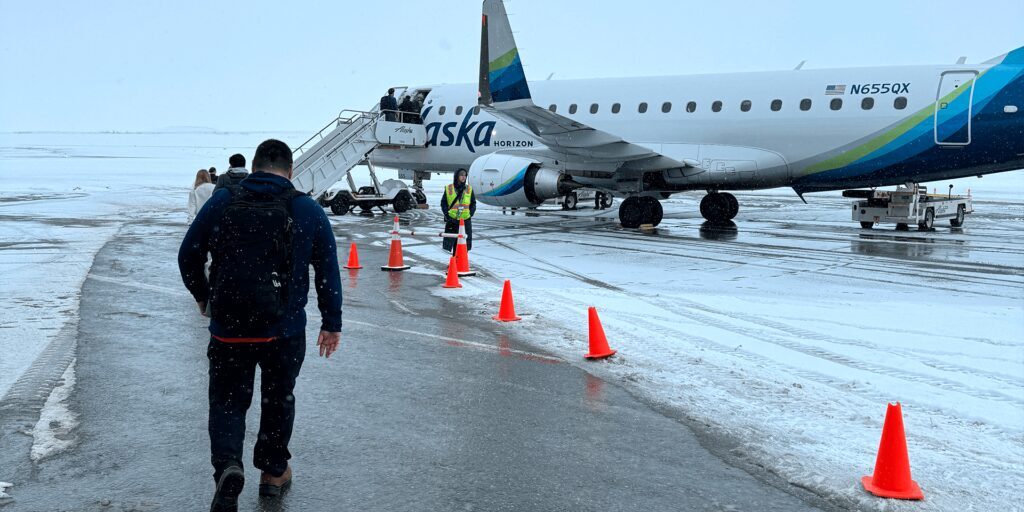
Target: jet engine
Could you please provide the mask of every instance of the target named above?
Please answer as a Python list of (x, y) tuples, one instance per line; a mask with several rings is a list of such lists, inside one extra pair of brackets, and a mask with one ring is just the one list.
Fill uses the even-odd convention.
[(570, 177), (558, 170), (545, 167), (538, 161), (520, 156), (504, 154), (489, 154), (475, 159), (468, 172), (467, 180), (474, 190), (477, 200), (490, 205), (512, 207), (527, 207), (539, 205), (544, 201), (562, 196), (582, 186), (572, 181)]

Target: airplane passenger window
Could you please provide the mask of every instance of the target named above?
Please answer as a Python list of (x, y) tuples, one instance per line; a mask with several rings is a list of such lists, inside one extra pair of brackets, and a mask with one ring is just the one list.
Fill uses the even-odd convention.
[(599, 109), (599, 105), (596, 103), (595, 103), (590, 106), (590, 112), (591, 114), (595, 114), (598, 113)]
[(446, 110), (446, 106), (441, 106), (438, 110), (438, 114), (442, 116), (445, 114)]
[(575, 114), (577, 111), (577, 105), (575, 104), (571, 104), (569, 108), (569, 114)]
[(874, 104), (874, 99), (871, 97), (866, 97), (862, 99), (861, 106), (863, 110), (870, 110), (873, 108)]
[(898, 110), (902, 110), (906, 108), (908, 101), (906, 97), (900, 97), (896, 98), (894, 102), (894, 108)]
[(830, 109), (834, 111), (838, 111), (842, 108), (843, 102), (841, 98), (835, 98), (831, 100), (830, 105)]
[(555, 104), (551, 104), (549, 107), (549, 111), (553, 112), (553, 113), (557, 112), (557, 107)]
[(806, 99), (801, 100), (800, 106), (800, 110), (802, 111), (806, 111), (810, 110), (812, 105), (812, 99), (808, 99), (804, 98)]
[(742, 112), (746, 112), (750, 111), (752, 106), (752, 102), (749, 100), (745, 100), (741, 102), (741, 110)]
[(661, 109), (663, 113), (669, 113), (671, 110), (672, 106), (671, 102), (664, 102)]
[(611, 113), (615, 114), (619, 113), (621, 109), (621, 105), (618, 103), (614, 103), (611, 108)]
[(639, 104), (638, 108), (638, 112), (642, 114), (647, 112), (648, 108), (648, 104), (645, 102), (643, 102)]
[(776, 112), (781, 110), (782, 106), (782, 100), (778, 99), (776, 99), (771, 102), (771, 110)]
[(461, 115), (463, 111), (463, 107), (461, 106), (457, 106), (456, 109), (455, 114), (457, 115)]
[(694, 113), (696, 110), (697, 106), (696, 102), (692, 101), (691, 101), (687, 103), (686, 111), (689, 113)]
[(712, 111), (715, 112), (720, 112), (722, 109), (723, 103), (720, 101), (714, 101), (712, 105)]

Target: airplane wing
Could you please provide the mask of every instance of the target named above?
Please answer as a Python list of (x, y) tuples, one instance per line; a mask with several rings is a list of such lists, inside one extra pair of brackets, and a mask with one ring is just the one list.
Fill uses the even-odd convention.
[(539, 140), (554, 152), (590, 161), (610, 161), (627, 162), (650, 159), (657, 160), (659, 168), (686, 167), (687, 165), (639, 145), (630, 143), (615, 135), (604, 132), (537, 106), (533, 102), (506, 11), (501, 0), (483, 0), (483, 11), (478, 105), (483, 109), (521, 131)]

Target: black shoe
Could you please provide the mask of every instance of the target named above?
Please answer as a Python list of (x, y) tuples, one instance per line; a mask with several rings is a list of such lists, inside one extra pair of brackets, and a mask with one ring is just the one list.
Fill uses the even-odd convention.
[(211, 512), (237, 512), (237, 498), (241, 492), (244, 486), (244, 474), (242, 468), (236, 465), (231, 465), (224, 469), (217, 483), (215, 494), (211, 506)]

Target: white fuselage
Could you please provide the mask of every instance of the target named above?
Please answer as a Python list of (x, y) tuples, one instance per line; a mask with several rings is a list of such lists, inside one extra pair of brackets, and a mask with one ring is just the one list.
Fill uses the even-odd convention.
[[(934, 111), (944, 73), (959, 72), (984, 73), (988, 65), (974, 66), (922, 66), (813, 70), (641, 78), (622, 78), (535, 82), (530, 85), (534, 103), (543, 108), (552, 107), (559, 114), (679, 161), (695, 162), (704, 176), (679, 179), (693, 183), (693, 187), (760, 188), (787, 186), (805, 175), (812, 165), (909, 120)], [(497, 151), (537, 152), (546, 148), (538, 141), (483, 111), (471, 115), (477, 101), (476, 84), (432, 86), (423, 111), (429, 142), (426, 148), (374, 151), (373, 158), (375, 165), (429, 171), (450, 171), (467, 168), (481, 155)], [(962, 176), (978, 173), (978, 169), (963, 169)], [(570, 174), (589, 169), (567, 167)], [(1024, 122), (1023, 113), (1015, 121)]]

